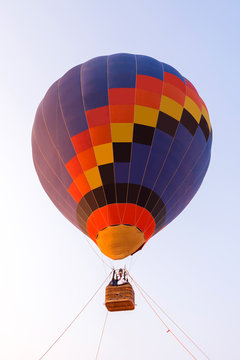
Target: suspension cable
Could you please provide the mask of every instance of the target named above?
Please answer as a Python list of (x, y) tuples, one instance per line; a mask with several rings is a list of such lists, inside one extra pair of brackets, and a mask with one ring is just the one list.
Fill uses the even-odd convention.
[(144, 293), (159, 309), (176, 327), (177, 328), (181, 331), (188, 340), (206, 357), (206, 359), (211, 360), (208, 355), (204, 352), (196, 342), (182, 329), (164, 310), (142, 287), (138, 284), (137, 284), (135, 280), (135, 284), (139, 285), (138, 286)]
[(197, 359), (192, 353), (181, 341), (172, 331), (173, 330), (170, 330), (168, 326), (163, 320), (157, 312), (144, 294), (143, 292), (131, 276), (129, 273), (129, 276), (136, 286), (138, 290), (149, 306), (153, 311), (158, 318), (159, 318), (162, 323), (166, 328), (167, 329), (167, 333), (171, 333), (174, 337), (190, 356), (195, 360), (197, 360)]
[(102, 283), (94, 293), (81, 310), (68, 325), (61, 333), (58, 337), (44, 353), (39, 359), (40, 360), (42, 360), (45, 356), (53, 347), (61, 338), (67, 331), (77, 319), (80, 315), (93, 299), (103, 286), (105, 282), (106, 282), (109, 277), (111, 273), (105, 278), (105, 279)]
[(105, 264), (108, 268), (112, 269), (112, 266), (103, 259), (103, 256), (101, 257), (94, 248), (89, 240), (89, 239), (86, 234), (83, 233), (83, 234), (91, 249), (100, 260), (103, 264)]
[(103, 336), (105, 329), (108, 316), (108, 312), (107, 310), (106, 314), (103, 327), (102, 332), (101, 334), (99, 343), (96, 356), (96, 360), (98, 359), (98, 357), (100, 350), (103, 337)]

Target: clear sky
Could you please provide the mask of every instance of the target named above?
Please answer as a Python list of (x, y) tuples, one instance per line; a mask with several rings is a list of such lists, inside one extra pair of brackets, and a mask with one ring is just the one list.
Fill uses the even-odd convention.
[[(149, 55), (172, 65), (193, 83), (208, 107), (213, 128), (212, 160), (203, 184), (192, 202), (176, 220), (150, 240), (145, 249), (132, 260), (126, 260), (134, 277), (207, 353), (212, 360), (239, 360), (240, 309), (240, 238), (239, 234), (240, 166), (239, 136), (240, 128), (239, 107), (240, 1), (141, 0), (115, 1), (60, 1), (0, 1), (0, 42), (1, 46), (0, 67), (1, 175), (0, 282), (0, 358), (6, 360), (37, 360), (65, 326), (79, 311), (106, 276), (108, 271), (94, 253), (83, 235), (58, 212), (41, 187), (32, 162), (31, 145), (31, 130), (36, 109), (49, 86), (70, 68), (95, 56), (123, 52)], [(137, 359), (187, 360), (191, 358), (165, 330), (136, 290), (137, 309), (133, 312), (109, 314), (99, 358), (104, 360)], [(105, 314), (103, 289), (69, 331), (45, 358), (51, 360), (91, 360), (95, 358)], [(205, 358), (196, 351), (195, 356), (200, 360)]]

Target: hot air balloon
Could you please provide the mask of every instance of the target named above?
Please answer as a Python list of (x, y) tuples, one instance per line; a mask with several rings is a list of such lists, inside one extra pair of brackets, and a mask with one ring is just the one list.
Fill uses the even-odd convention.
[(193, 85), (171, 66), (147, 56), (127, 54), (116, 54), (108, 56), (103, 56), (92, 59), (71, 69), (50, 87), (37, 110), (32, 133), (33, 159), (38, 176), (44, 189), (52, 201), (65, 217), (96, 243), (102, 253), (113, 259), (121, 259), (133, 254), (144, 246), (149, 239), (178, 216), (187, 205), (200, 187), (209, 165), (212, 139), (212, 131), (206, 106)]

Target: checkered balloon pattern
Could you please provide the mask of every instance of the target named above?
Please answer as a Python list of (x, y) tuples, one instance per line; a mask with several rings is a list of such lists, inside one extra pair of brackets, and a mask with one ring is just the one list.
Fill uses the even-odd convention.
[(145, 242), (173, 220), (187, 205), (200, 187), (209, 165), (212, 139), (212, 131), (206, 106), (191, 83), (172, 67), (147, 56), (127, 54), (114, 55), (97, 57), (73, 68), (52, 85), (38, 107), (32, 133), (32, 143), (34, 164), (42, 186), (50, 198), (63, 215), (96, 243), (99, 232), (104, 229), (121, 224), (134, 226), (144, 234)]

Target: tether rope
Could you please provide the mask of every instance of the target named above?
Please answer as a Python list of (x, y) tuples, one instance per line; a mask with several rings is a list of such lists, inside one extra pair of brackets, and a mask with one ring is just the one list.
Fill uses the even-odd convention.
[(84, 310), (89, 304), (99, 291), (102, 287), (109, 277), (111, 273), (105, 278), (105, 279), (95, 292), (84, 306), (81, 310), (74, 318), (69, 324), (62, 332), (58, 337), (44, 353), (39, 359), (40, 360), (42, 360), (45, 356), (53, 347), (61, 338), (67, 331), (77, 319), (81, 314)]
[(209, 357), (199, 346), (182, 328), (168, 315), (164, 309), (162, 309), (162, 308), (142, 287), (133, 280), (137, 285), (144, 293), (159, 309), (176, 327), (177, 328), (181, 331), (184, 335), (199, 351), (209, 360), (211, 360)]
[(155, 314), (166, 328), (167, 329), (167, 333), (171, 333), (173, 336), (185, 350), (194, 360), (198, 360), (192, 353), (170, 329), (166, 323), (163, 320), (157, 312), (144, 294), (143, 292), (131, 276), (132, 275), (128, 274), (131, 279), (134, 283), (138, 290), (149, 306), (153, 311)]
[(108, 312), (107, 310), (106, 314), (103, 327), (99, 343), (96, 356), (96, 360), (98, 359), (98, 357), (100, 350), (103, 337), (105, 329), (108, 316)]

